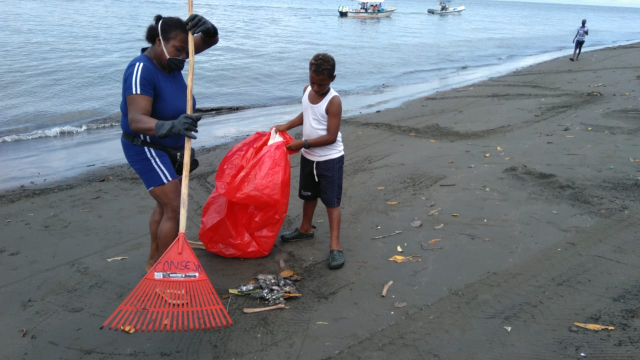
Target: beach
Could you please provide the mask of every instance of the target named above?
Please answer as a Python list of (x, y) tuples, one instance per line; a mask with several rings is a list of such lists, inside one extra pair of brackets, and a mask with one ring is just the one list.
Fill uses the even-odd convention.
[[(233, 296), (224, 300), (234, 324), (231, 328), (187, 333), (125, 333), (98, 329), (143, 277), (148, 250), (148, 219), (154, 204), (138, 177), (127, 165), (106, 167), (49, 186), (45, 183), (5, 192), (0, 198), (0, 301), (2, 359), (153, 359), (164, 357), (191, 359), (359, 359), (413, 358), (436, 359), (577, 359), (633, 359), (640, 351), (640, 243), (636, 242), (640, 224), (640, 150), (638, 140), (640, 113), (640, 43), (584, 52), (576, 63), (565, 56), (465, 87), (440, 92), (405, 103), (400, 107), (343, 119), (341, 131), (345, 148), (341, 238), (347, 265), (337, 272), (327, 269), (329, 233), (326, 211), (319, 206), (314, 218), (315, 240), (285, 244), (277, 240), (270, 256), (259, 259), (226, 259), (201, 250), (194, 250), (219, 296), (260, 273), (278, 273), (280, 258), (301, 277), (301, 297), (287, 301), (288, 309), (245, 315), (242, 308), (263, 306), (250, 297)], [(201, 211), (212, 189), (217, 165), (236, 141), (198, 151), (200, 167), (191, 175), (187, 237), (197, 242)], [(297, 197), (299, 156), (292, 156), (291, 197), (283, 231), (299, 225), (303, 203)], [(573, 326), (574, 322), (615, 326), (614, 330), (593, 331)], [(396, 263), (386, 260), (395, 255), (419, 255), (416, 262)], [(379, 296), (384, 285), (393, 280), (386, 297)], [(423, 223), (419, 228), (409, 225), (416, 218)], [(128, 257), (119, 261), (105, 261), (114, 257)]]

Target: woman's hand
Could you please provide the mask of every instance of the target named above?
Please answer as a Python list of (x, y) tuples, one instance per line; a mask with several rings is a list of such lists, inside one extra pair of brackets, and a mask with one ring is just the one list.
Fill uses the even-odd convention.
[(193, 133), (198, 133), (197, 127), (198, 121), (201, 119), (202, 115), (183, 114), (178, 119), (169, 121), (158, 121), (155, 125), (155, 136), (161, 139), (163, 139), (169, 136), (184, 136), (192, 139), (196, 139), (196, 137)]
[(292, 142), (286, 145), (286, 149), (292, 151), (298, 151), (303, 148), (304, 144), (304, 141), (302, 140), (293, 140)]
[(196, 14), (191, 14), (185, 22), (187, 25), (187, 31), (193, 31), (194, 34), (198, 34), (198, 33), (207, 38), (212, 39), (216, 38), (218, 35), (218, 31), (216, 27), (209, 21), (204, 17), (200, 15)]

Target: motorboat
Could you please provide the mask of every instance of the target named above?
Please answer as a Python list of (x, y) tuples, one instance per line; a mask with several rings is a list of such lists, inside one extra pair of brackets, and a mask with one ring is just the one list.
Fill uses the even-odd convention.
[(340, 17), (367, 18), (378, 18), (389, 17), (398, 8), (387, 8), (382, 5), (384, 0), (371, 1), (367, 1), (355, 0), (359, 5), (359, 7), (353, 9), (346, 6), (340, 6), (338, 9)]
[(437, 14), (441, 15), (452, 14), (457, 14), (465, 10), (465, 6), (453, 7), (450, 6), (451, 1), (445, 1), (447, 0), (443, 1), (439, 1), (439, 8), (437, 9), (428, 9), (428, 13), (431, 14)]

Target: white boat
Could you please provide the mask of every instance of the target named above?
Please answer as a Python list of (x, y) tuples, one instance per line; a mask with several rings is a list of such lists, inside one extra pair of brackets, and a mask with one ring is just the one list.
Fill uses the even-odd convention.
[(451, 1), (449, 0), (445, 0), (439, 2), (440, 7), (437, 9), (428, 9), (428, 13), (431, 14), (437, 14), (441, 15), (452, 14), (456, 14), (461, 12), (465, 10), (465, 6), (453, 7), (450, 6)]
[(352, 9), (346, 6), (340, 6), (338, 9), (340, 17), (367, 18), (376, 18), (389, 17), (398, 8), (388, 8), (381, 6), (384, 0), (370, 1), (354, 0), (359, 4), (359, 8), (355, 9)]

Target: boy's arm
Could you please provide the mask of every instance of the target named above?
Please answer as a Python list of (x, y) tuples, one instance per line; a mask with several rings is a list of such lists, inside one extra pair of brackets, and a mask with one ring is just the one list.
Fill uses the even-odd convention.
[(273, 126), (274, 129), (278, 132), (287, 131), (291, 129), (299, 126), (303, 124), (303, 113), (301, 112), (300, 114), (293, 119), (288, 122), (287, 123)]
[[(309, 147), (319, 147), (329, 145), (335, 143), (339, 132), (342, 112), (342, 104), (339, 96), (334, 96), (327, 105), (326, 111), (328, 116), (327, 129), (327, 134), (313, 139), (306, 139)], [(287, 149), (293, 151), (297, 151), (303, 148), (304, 144), (304, 140), (294, 140), (286, 146)]]
[(574, 37), (573, 41), (571, 42), (575, 42), (575, 41), (577, 37), (579, 32), (579, 28), (578, 31), (577, 31), (575, 36)]

